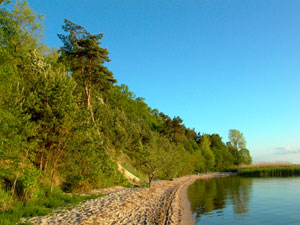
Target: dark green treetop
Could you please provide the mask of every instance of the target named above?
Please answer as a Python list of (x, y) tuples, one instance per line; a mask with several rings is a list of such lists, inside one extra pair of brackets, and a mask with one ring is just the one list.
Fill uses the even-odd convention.
[(105, 62), (109, 62), (110, 60), (108, 56), (109, 53), (107, 49), (100, 47), (101, 41), (103, 34), (90, 34), (86, 29), (81, 26), (74, 23), (69, 20), (65, 19), (65, 25), (61, 27), (68, 35), (58, 34), (58, 37), (63, 41), (63, 47), (60, 48), (61, 56), (61, 60), (65, 62), (68, 68), (75, 80), (79, 85), (79, 86), (84, 88), (84, 92), (86, 97), (86, 104), (89, 109), (91, 105), (92, 88), (95, 87), (98, 92), (111, 88), (112, 84), (117, 81), (113, 78), (113, 73), (110, 71), (104, 65)]

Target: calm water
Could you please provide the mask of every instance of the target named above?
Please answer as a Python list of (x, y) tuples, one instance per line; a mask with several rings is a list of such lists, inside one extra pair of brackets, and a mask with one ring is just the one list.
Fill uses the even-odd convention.
[(283, 225), (300, 224), (300, 178), (252, 178), (230, 177), (219, 178), (203, 180), (199, 180), (188, 188), (188, 194), (195, 221), (197, 225), (202, 225), (207, 224), (211, 225), (216, 224), (222, 224), (226, 225), (235, 224), (268, 225)]

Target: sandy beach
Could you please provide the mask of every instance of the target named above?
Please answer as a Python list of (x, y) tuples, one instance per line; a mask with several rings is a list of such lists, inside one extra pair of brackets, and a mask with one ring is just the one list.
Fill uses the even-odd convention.
[(126, 225), (148, 224), (167, 225), (171, 224), (186, 225), (193, 225), (194, 223), (189, 201), (187, 195), (187, 188), (198, 179), (203, 179), (223, 176), (227, 176), (230, 174), (218, 173), (205, 174), (186, 176), (180, 178), (176, 178), (171, 181), (164, 181), (160, 180), (154, 182), (151, 188), (112, 188), (108, 191), (106, 196), (100, 198), (87, 201), (80, 204), (74, 208), (55, 212), (50, 215), (42, 217), (36, 217), (28, 219), (23, 219), (23, 222), (27, 221), (36, 224), (44, 225), (45, 224), (58, 224), (62, 225), (77, 224), (109, 225), (114, 224)]

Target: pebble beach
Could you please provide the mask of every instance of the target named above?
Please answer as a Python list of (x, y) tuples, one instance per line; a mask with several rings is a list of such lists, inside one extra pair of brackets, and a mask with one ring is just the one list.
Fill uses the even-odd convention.
[(230, 174), (218, 173), (193, 175), (173, 179), (172, 181), (159, 180), (154, 182), (151, 188), (112, 188), (105, 191), (108, 194), (99, 198), (86, 201), (70, 209), (58, 210), (47, 216), (28, 218), (22, 219), (22, 222), (29, 222), (40, 225), (68, 225), (72, 224), (81, 225), (87, 224), (92, 225), (135, 225), (140, 224), (167, 225), (171, 224), (186, 225), (190, 225), (194, 224), (192, 214), (187, 196), (187, 187), (199, 179), (204, 179), (222, 176), (227, 176)]

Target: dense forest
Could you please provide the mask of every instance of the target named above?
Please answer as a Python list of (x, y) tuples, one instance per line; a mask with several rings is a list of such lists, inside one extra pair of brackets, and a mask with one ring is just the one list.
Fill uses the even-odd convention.
[[(14, 5), (5, 0), (0, 0), (0, 148), (0, 195), (25, 201), (36, 198), (41, 189), (49, 189), (49, 194), (57, 187), (67, 192), (79, 191), (119, 184), (128, 185), (128, 182), (118, 170), (118, 164), (135, 171), (150, 183), (153, 178), (166, 179), (206, 171), (220, 171), (235, 165), (252, 163), (242, 132), (233, 129), (229, 131), (229, 143), (224, 143), (219, 134), (202, 134), (185, 126), (181, 117), (171, 118), (158, 110), (148, 106), (143, 98), (137, 97), (125, 84), (119, 84), (111, 71), (106, 66), (110, 61), (108, 49), (101, 46), (102, 34), (91, 34), (85, 28), (66, 19), (58, 36), (61, 41), (61, 48), (52, 50), (42, 42), (43, 30), (43, 18), (32, 10), (26, 1), (19, 1)], [(0, 201), (0, 211), (6, 209), (4, 203)]]

